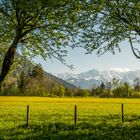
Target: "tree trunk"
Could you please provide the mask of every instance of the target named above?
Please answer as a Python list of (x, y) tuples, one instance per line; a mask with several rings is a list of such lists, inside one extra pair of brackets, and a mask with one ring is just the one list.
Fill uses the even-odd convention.
[(0, 93), (1, 91), (4, 80), (10, 69), (10, 68), (12, 65), (14, 61), (14, 57), (16, 52), (17, 46), (20, 39), (19, 37), (16, 37), (10, 47), (6, 53), (3, 61), (2, 68), (0, 76)]

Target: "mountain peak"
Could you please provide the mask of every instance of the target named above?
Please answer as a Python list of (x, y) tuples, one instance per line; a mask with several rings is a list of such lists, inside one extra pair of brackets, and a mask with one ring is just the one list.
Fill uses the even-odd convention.
[(140, 78), (140, 69), (132, 70), (131, 70), (127, 68), (111, 68), (108, 70), (101, 71), (94, 69), (90, 70), (86, 72), (84, 72), (77, 74), (64, 73), (62, 74), (57, 74), (57, 76), (76, 86), (80, 86), (82, 88), (92, 88), (94, 84), (95, 85), (98, 86), (103, 82), (105, 83), (108, 82), (112, 81), (113, 78), (119, 79), (122, 82), (128, 82), (129, 84), (133, 84), (134, 79), (136, 78)]

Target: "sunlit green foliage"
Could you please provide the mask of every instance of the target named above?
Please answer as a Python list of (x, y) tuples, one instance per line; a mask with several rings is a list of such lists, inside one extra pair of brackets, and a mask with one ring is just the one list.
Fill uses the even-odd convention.
[(78, 89), (76, 93), (74, 94), (77, 96), (85, 97), (90, 95), (89, 91), (85, 89)]
[(60, 85), (59, 90), (59, 94), (57, 95), (61, 97), (65, 96), (65, 89), (63, 85)]
[(25, 0), (2, 0), (0, 3), (0, 47), (6, 47), (5, 54), (2, 59), (3, 59), (3, 63), (1, 71), (0, 80), (0, 89), (1, 89), (3, 82), (11, 67), (14, 62), (14, 58), (17, 50), (19, 49), (21, 54), (29, 58), (40, 56), (45, 59), (51, 58), (55, 58), (62, 62), (62, 63), (66, 65), (64, 58), (67, 54), (67, 47), (74, 47), (78, 46), (77, 43), (81, 35), (81, 30), (88, 24), (85, 21), (86, 11), (88, 7), (88, 4), (86, 4), (86, 0), (85, 1), (81, 0), (50, 0), (52, 1), (44, 0), (29, 0), (31, 1)]
[(138, 0), (92, 0), (94, 1), (90, 1), (92, 6), (92, 11), (90, 8), (89, 13), (90, 16), (88, 21), (87, 21), (89, 24), (89, 28), (87, 28), (82, 32), (84, 32), (83, 39), (83, 44), (85, 44), (87, 49), (90, 54), (95, 49), (99, 50), (96, 52), (100, 55), (108, 51), (112, 52), (114, 54), (117, 50), (121, 52), (121, 46), (124, 47), (123, 43), (122, 45), (121, 43), (125, 41), (129, 43), (130, 44), (128, 47), (130, 46), (134, 55), (138, 58), (140, 58), (139, 52), (139, 48), (134, 46), (132, 46), (136, 44), (140, 45), (140, 26), (139, 28), (140, 22), (140, 13), (139, 15), (140, 7), (140, 1)]

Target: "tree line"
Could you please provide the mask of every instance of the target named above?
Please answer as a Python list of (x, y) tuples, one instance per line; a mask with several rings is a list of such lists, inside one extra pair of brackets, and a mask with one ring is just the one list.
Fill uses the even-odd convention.
[(58, 97), (62, 97), (66, 96), (70, 97), (77, 96), (84, 96), (88, 95), (88, 91), (86, 90), (79, 89), (73, 88), (64, 87), (64, 85), (59, 83), (53, 79), (46, 76), (45, 73), (40, 65), (36, 65), (26, 71), (21, 71), (19, 75), (15, 75), (17, 74), (17, 71), (12, 73), (5, 81), (3, 85), (3, 88), (1, 92), (1, 95), (8, 96), (39, 96)]
[(91, 92), (92, 96), (105, 97), (123, 98), (139, 98), (140, 96), (140, 78), (135, 78), (132, 85), (131, 85), (127, 82), (121, 82), (119, 79), (113, 78), (111, 82), (107, 82), (107, 83), (102, 82), (101, 85), (96, 88), (92, 88)]
[(113, 98), (111, 97), (118, 98), (129, 98), (127, 97), (134, 98), (139, 98), (140, 96), (140, 78), (135, 78), (132, 85), (126, 82), (123, 83), (118, 80), (120, 79), (113, 78), (112, 81), (106, 83), (102, 82), (99, 87), (88, 89), (74, 88), (70, 88), (66, 87), (62, 84), (61, 84), (46, 76), (41, 66), (39, 65), (32, 66), (34, 67), (26, 71), (22, 71), (18, 74), (20, 75), (15, 75), (15, 73), (13, 73), (6, 79), (4, 83), (3, 88), (1, 95), (7, 96), (37, 96), (56, 97), (104, 97)]

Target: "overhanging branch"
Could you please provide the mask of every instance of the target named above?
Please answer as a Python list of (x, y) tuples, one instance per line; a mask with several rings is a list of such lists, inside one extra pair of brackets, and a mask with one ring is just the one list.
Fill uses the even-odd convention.
[[(140, 51), (137, 49), (133, 47), (133, 45), (131, 37), (129, 37), (129, 41), (131, 48), (132, 51), (134, 55), (137, 59), (140, 59)], [(139, 51), (139, 55), (136, 55), (138, 54), (134, 51), (137, 50), (138, 53)]]

